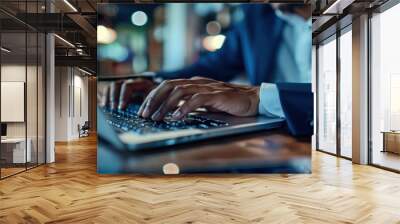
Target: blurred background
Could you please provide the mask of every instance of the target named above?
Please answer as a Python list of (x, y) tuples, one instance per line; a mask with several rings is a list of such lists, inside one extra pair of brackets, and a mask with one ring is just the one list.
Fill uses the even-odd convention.
[(225, 34), (232, 26), (244, 17), (238, 3), (213, 3), (189, 4), (171, 3), (167, 4), (136, 5), (132, 4), (99, 4), (98, 9), (97, 39), (98, 45), (98, 69), (99, 75), (125, 75), (144, 72), (145, 71), (172, 70), (180, 68), (195, 61), (200, 55), (217, 50), (224, 44)]

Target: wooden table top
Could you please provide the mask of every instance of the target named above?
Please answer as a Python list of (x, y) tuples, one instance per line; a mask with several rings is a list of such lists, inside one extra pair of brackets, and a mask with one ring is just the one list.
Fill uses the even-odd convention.
[(238, 136), (233, 136), (175, 146), (157, 149), (153, 149), (145, 150), (139, 153), (127, 152), (121, 152), (114, 150), (108, 145), (99, 143), (98, 152), (98, 169), (99, 173), (145, 173), (164, 174), (191, 173), (307, 173), (311, 172), (311, 151), (310, 138), (305, 138), (301, 139), (295, 138), (281, 131), (274, 130), (258, 133), (249, 134)]
[(397, 131), (392, 130), (390, 131), (381, 131), (381, 133), (386, 134), (400, 134), (400, 131), (395, 130)]

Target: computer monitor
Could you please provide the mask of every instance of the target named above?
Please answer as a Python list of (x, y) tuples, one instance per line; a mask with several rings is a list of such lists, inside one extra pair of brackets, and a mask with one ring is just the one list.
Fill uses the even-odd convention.
[(3, 136), (7, 136), (7, 124), (5, 123), (1, 123), (1, 134), (2, 138)]

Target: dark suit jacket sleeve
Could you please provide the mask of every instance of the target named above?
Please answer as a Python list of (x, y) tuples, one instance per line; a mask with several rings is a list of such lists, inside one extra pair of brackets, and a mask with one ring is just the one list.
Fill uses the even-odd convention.
[(211, 52), (201, 56), (198, 61), (187, 67), (180, 70), (168, 72), (162, 71), (157, 73), (157, 76), (167, 79), (182, 78), (189, 78), (195, 76), (201, 76), (216, 79), (222, 81), (228, 81), (244, 71), (244, 65), (241, 47), (240, 35), (241, 24), (239, 24), (236, 26), (226, 34), (226, 38), (222, 48), (214, 52)]
[(292, 135), (299, 136), (311, 136), (313, 133), (313, 111), (314, 113), (313, 104), (313, 95), (310, 83), (278, 83), (277, 86), (282, 107), (286, 120), (288, 128)]

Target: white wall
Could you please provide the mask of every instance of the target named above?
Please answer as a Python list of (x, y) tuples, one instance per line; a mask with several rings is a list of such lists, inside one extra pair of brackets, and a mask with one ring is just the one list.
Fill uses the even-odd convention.
[(82, 72), (77, 75), (76, 74), (77, 70), (75, 70), (74, 81), (73, 86), (74, 84), (74, 93), (73, 91), (74, 96), (72, 96), (74, 99), (74, 103), (75, 105), (73, 109), (72, 118), (73, 116), (71, 127), (72, 125), (72, 133), (71, 131), (72, 138), (77, 138), (79, 133), (77, 128), (78, 124), (83, 125), (85, 121), (88, 121), (88, 78), (83, 76), (82, 77)]
[(56, 67), (56, 77), (55, 108), (55, 114), (56, 124), (55, 139), (57, 141), (67, 141), (79, 138), (78, 137), (78, 124), (83, 125), (88, 119), (88, 78), (82, 75), (85, 75), (75, 68), (67, 67)]
[(69, 68), (65, 67), (56, 67), (55, 70), (55, 141), (67, 141), (69, 138), (69, 134), (68, 136), (69, 130), (68, 120), (69, 114), (69, 90), (70, 79), (69, 72)]
[[(26, 82), (25, 78), (26, 74), (26, 68), (28, 73), (29, 74), (36, 74), (36, 67), (32, 66), (25, 67), (25, 65), (11, 64), (6, 65), (1, 65), (1, 81), (11, 81)], [(25, 130), (26, 122), (7, 122), (7, 133), (8, 137), (25, 137)], [(27, 99), (28, 104), (36, 100), (36, 89), (28, 88)], [(36, 124), (36, 113), (27, 113), (29, 123), (34, 120)], [(36, 81), (29, 80), (29, 85), (36, 85)], [(30, 124), (32, 125), (28, 125), (28, 129), (34, 125)], [(7, 110), (7, 108), (1, 108), (1, 110)], [(36, 107), (36, 102), (34, 106)], [(28, 91), (32, 90), (33, 92)], [(36, 129), (36, 125), (34, 128)], [(29, 105), (32, 106), (34, 105)]]
[[(15, 64), (17, 65), (2, 65), (1, 68), (1, 81), (18, 81), (25, 82), (25, 75), (26, 73), (25, 68), (26, 70), (25, 65), (19, 65)], [(24, 122), (18, 122), (16, 123), (7, 123), (7, 137), (25, 137), (25, 126), (26, 126)], [(1, 108), (1, 110), (6, 110), (6, 108)]]
[[(29, 64), (26, 68), (25, 64), (3, 64), (1, 67), (1, 82), (11, 81), (24, 82), (26, 85), (26, 105), (22, 109), (24, 113), (26, 109), (27, 120), (23, 122), (7, 122), (7, 138), (24, 138), (25, 134), (30, 141), (31, 154), (33, 162), (36, 162), (36, 158), (39, 158), (39, 164), (44, 162), (45, 139), (44, 138), (45, 132), (44, 128), (45, 124), (44, 115), (44, 80), (43, 81), (44, 75), (42, 71), (42, 67), (30, 66)], [(3, 108), (0, 110), (10, 110), (10, 108)], [(37, 157), (37, 152), (40, 155)], [(2, 96), (3, 98), (8, 96)]]

